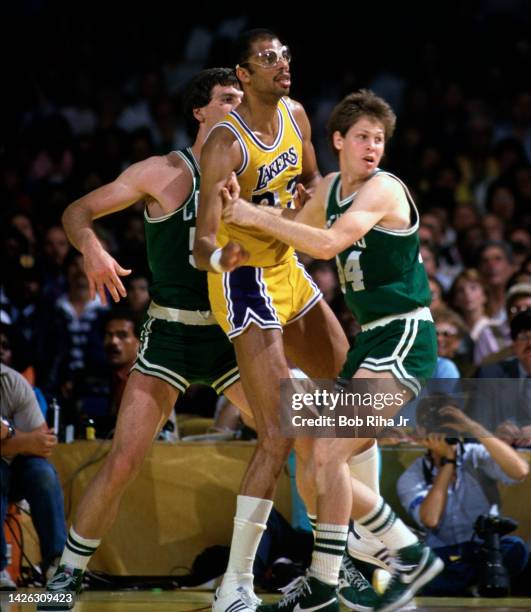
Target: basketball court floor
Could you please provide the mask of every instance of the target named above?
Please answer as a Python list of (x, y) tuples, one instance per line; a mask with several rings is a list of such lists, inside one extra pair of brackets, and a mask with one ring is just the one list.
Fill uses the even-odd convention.
[[(207, 612), (211, 609), (212, 591), (176, 590), (174, 591), (130, 591), (124, 592), (90, 591), (83, 593), (74, 608), (75, 612)], [(514, 611), (531, 610), (531, 599), (525, 598), (492, 599), (472, 598), (425, 598), (419, 597), (402, 610), (412, 610), (434, 612), (456, 612), (460, 610), (481, 610), (510, 612)], [(24, 612), (35, 609), (35, 604), (8, 604), (4, 593), (2, 599), (2, 612)], [(274, 595), (261, 596), (267, 603), (275, 601), (278, 597)], [(20, 593), (35, 593), (35, 590), (21, 590)]]

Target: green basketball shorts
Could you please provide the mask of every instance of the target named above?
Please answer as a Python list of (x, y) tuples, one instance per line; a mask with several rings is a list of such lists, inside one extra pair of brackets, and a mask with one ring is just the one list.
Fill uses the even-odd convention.
[(190, 384), (199, 383), (210, 385), (219, 395), (240, 378), (233, 347), (221, 328), (217, 324), (209, 325), (189, 325), (147, 316), (141, 330), (141, 343), (133, 370), (164, 380), (183, 393)]
[(350, 380), (358, 370), (362, 368), (376, 372), (390, 372), (414, 392), (415, 396), (419, 394), (423, 383), (432, 376), (437, 361), (437, 343), (435, 327), (432, 321), (410, 318), (406, 319), (396, 319), (384, 325), (360, 332), (355, 339), (354, 344), (347, 354), (347, 359), (338, 378)]

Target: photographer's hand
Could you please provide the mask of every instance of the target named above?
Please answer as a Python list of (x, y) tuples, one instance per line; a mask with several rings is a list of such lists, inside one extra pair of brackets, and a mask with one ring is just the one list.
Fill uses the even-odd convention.
[(456, 458), (456, 448), (445, 441), (444, 437), (436, 434), (430, 434), (427, 438), (422, 441), (423, 445), (431, 451), (435, 461), (440, 467), (435, 477), (432, 485), (426, 497), (421, 504), (419, 510), (419, 515), (420, 519), (427, 529), (436, 529), (444, 513), (447, 500), (448, 490), (454, 476), (456, 467), (454, 463), (447, 463), (440, 466), (440, 460), (444, 458), (454, 462)]
[(437, 457), (441, 458), (452, 459), (456, 459), (456, 450), (455, 446), (451, 445), (446, 442), (445, 437), (439, 434), (429, 434), (428, 437), (422, 440), (422, 444), (428, 449)]
[(481, 424), (480, 424), (469, 417), (458, 408), (452, 405), (448, 405), (441, 408), (439, 412), (440, 416), (449, 420), (441, 424), (446, 428), (450, 428), (461, 434), (465, 434), (466, 436), (479, 438), (490, 434)]

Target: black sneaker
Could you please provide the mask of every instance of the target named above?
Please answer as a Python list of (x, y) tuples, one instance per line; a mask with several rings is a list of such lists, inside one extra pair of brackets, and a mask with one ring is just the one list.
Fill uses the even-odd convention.
[(37, 611), (52, 611), (71, 610), (75, 604), (76, 596), (80, 593), (82, 586), (83, 574), (83, 570), (64, 565), (59, 565), (54, 575), (47, 584), (45, 594), (51, 594), (51, 601), (38, 603)]

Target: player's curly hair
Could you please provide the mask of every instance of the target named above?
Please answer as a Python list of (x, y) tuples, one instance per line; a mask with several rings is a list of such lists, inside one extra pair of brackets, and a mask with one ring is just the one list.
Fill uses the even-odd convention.
[(361, 117), (368, 117), (377, 120), (383, 124), (384, 128), (384, 134), (386, 143), (394, 133), (396, 122), (396, 115), (388, 103), (369, 89), (362, 89), (348, 95), (335, 106), (327, 124), (328, 136), (334, 152), (336, 150), (333, 144), (333, 134), (338, 130), (343, 137), (347, 133), (351, 126), (355, 124)]

